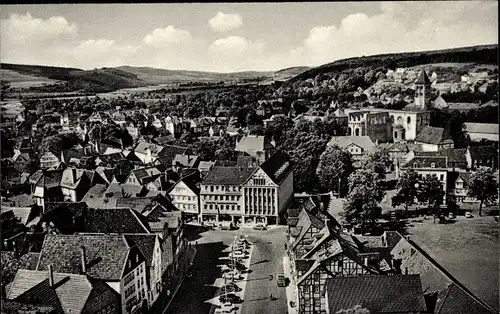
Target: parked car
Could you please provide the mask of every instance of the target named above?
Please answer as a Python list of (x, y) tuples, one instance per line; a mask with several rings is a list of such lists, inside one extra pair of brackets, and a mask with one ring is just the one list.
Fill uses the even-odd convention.
[(277, 277), (277, 286), (280, 287), (284, 287), (286, 286), (286, 282), (284, 274), (278, 274)]
[(267, 227), (265, 225), (261, 224), (258, 224), (252, 228), (255, 230), (267, 230)]
[(499, 219), (499, 215), (498, 215), (494, 217), (495, 221), (497, 221), (498, 223)]
[(466, 212), (465, 215), (466, 218), (471, 218), (474, 216), (470, 213), (472, 212)]
[(233, 293), (229, 293), (227, 294), (221, 295), (219, 298), (220, 302), (227, 303), (225, 302), (230, 302), (234, 304), (235, 303), (241, 303), (243, 300), (238, 296)]

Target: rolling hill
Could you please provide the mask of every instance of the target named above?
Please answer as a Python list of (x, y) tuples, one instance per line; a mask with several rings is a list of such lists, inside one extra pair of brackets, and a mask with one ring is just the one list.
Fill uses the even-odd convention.
[(415, 66), (424, 64), (445, 63), (475, 63), (495, 65), (498, 63), (498, 44), (486, 45), (456, 48), (442, 50), (415, 52), (386, 54), (358, 57), (339, 60), (307, 70), (295, 76), (287, 81), (284, 87), (289, 86), (298, 81), (303, 81), (311, 78), (315, 78), (318, 75), (358, 68), (385, 68), (392, 69)]
[(13, 88), (45, 92), (77, 91), (94, 92), (108, 92), (126, 88), (131, 88), (155, 85), (196, 82), (201, 83), (236, 82), (286, 80), (308, 69), (307, 67), (298, 67), (280, 70), (276, 72), (270, 71), (251, 71), (228, 73), (205, 72), (201, 71), (173, 70), (145, 67), (122, 66), (118, 67), (88, 70), (73, 68), (16, 64), (3, 63), (1, 66), (0, 77), (2, 81), (11, 83)]

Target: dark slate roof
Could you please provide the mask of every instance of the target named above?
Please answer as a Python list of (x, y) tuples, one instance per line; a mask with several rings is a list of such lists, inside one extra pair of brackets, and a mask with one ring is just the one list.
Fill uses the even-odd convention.
[(92, 291), (92, 285), (85, 275), (69, 274), (54, 272), (54, 287), (50, 287), (48, 279), (49, 275), (48, 271), (23, 270), (23, 269), (18, 271), (14, 280), (9, 290), (8, 299), (14, 299), (21, 300), (25, 302), (29, 302), (28, 294), (33, 294), (36, 298), (40, 299), (42, 304), (62, 308), (61, 313), (81, 313)]
[(472, 146), (468, 148), (472, 159), (475, 160), (481, 160), (494, 158), (498, 158), (498, 152), (496, 148), (492, 146)]
[(295, 266), (297, 271), (302, 271), (307, 272), (313, 265), (315, 261), (316, 260), (306, 259), (296, 259), (295, 262)]
[(414, 156), (409, 162), (404, 165), (404, 167), (415, 168), (431, 168), (431, 164), (434, 163), (435, 165), (434, 169), (435, 168), (447, 168), (447, 157), (443, 156)]
[(136, 244), (136, 245), (140, 250), (146, 259), (147, 263), (147, 266), (151, 266), (152, 261), (154, 252), (154, 248), (156, 239), (156, 235), (154, 234), (129, 234), (124, 237), (129, 241), (131, 241)]
[(248, 179), (255, 169), (248, 169), (240, 167), (224, 167), (214, 166), (210, 171), (203, 180), (201, 184), (208, 185), (239, 185), (243, 183)]
[(59, 272), (77, 274), (81, 273), (81, 247), (85, 247), (87, 262), (87, 274), (94, 278), (112, 281), (121, 279), (123, 268), (130, 248), (123, 236), (107, 234), (85, 235), (78, 234), (72, 235), (63, 235), (47, 234), (42, 248), (37, 270), (48, 270), (48, 265), (52, 264), (55, 272)]
[(11, 251), (3, 251), (2, 249), (1, 254), (2, 276), (2, 282), (11, 282), (16, 274), (18, 269), (28, 269), (35, 270), (37, 266), (38, 260), (41, 254), (33, 252), (29, 252), (18, 257), (17, 258), (15, 253)]
[(48, 220), (53, 222), (55, 226), (61, 233), (66, 234), (77, 232), (94, 233), (149, 233), (150, 231), (147, 225), (140, 218), (138, 213), (129, 208), (108, 208), (104, 209), (88, 208), (86, 204), (82, 203), (68, 203), (57, 207), (43, 216), (42, 221)]
[(353, 308), (355, 305), (359, 305), (370, 310), (371, 312), (382, 313), (407, 312), (426, 312), (427, 308), (423, 294), (419, 275), (404, 275), (382, 276), (372, 276), (336, 277), (326, 279), (325, 288), (325, 292), (328, 298), (328, 307), (330, 313), (335, 313), (340, 310)]
[(415, 139), (415, 142), (421, 143), (432, 144), (438, 144), (442, 143), (445, 139), (451, 139), (447, 133), (444, 128), (426, 126), (422, 128), (422, 129), (417, 135)]
[(492, 309), (486, 306), (481, 302), (477, 302), (476, 298), (472, 295), (454, 283), (451, 283), (447, 288), (443, 290), (439, 293), (434, 312), (434, 314), (446, 314), (465, 313), (484, 314), (497, 313)]
[(279, 183), (283, 181), (292, 170), (293, 172), (293, 165), (291, 161), (289, 156), (285, 153), (281, 151), (276, 151), (273, 155), (268, 158), (265, 162), (260, 165), (260, 167), (275, 183)]
[(467, 163), (466, 157), (466, 153), (467, 149), (466, 148), (454, 149), (456, 148), (452, 149), (444, 149), (436, 152), (422, 151), (416, 151), (414, 152), (415, 156), (440, 156), (447, 157), (447, 162), (450, 163), (458, 163), (462, 164)]
[(422, 70), (416, 82), (414, 83), (419, 84), (431, 84), (430, 80), (429, 79), (425, 70)]
[(37, 182), (37, 186), (42, 187), (44, 187), (48, 189), (59, 186), (61, 182), (63, 173), (63, 170), (54, 170), (52, 171), (44, 171), (42, 176), (40, 180)]

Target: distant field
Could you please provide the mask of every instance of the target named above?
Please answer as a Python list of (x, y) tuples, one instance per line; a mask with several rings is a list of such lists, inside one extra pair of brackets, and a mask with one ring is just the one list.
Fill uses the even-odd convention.
[(0, 69), (0, 78), (2, 81), (6, 81), (11, 83), (11, 87), (20, 88), (27, 88), (35, 86), (39, 86), (49, 84), (54, 84), (59, 81), (42, 77), (32, 76), (23, 74), (10, 70)]

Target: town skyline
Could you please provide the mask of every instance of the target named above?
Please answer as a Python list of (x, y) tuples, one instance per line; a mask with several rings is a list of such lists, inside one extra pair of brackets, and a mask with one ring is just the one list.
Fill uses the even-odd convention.
[(153, 67), (176, 70), (192, 70), (216, 72), (261, 71), (273, 71), (295, 66), (316, 66), (344, 58), (378, 54), (443, 49), (467, 46), (498, 43), (498, 2), (447, 1), (443, 2), (386, 3), (382, 2), (358, 3), (293, 3), (232, 4), (228, 3), (194, 4), (138, 4), (120, 5), (76, 4), (54, 5), (6, 5), (1, 13), (2, 33), (1, 62), (73, 67), (87, 69), (125, 65)]

